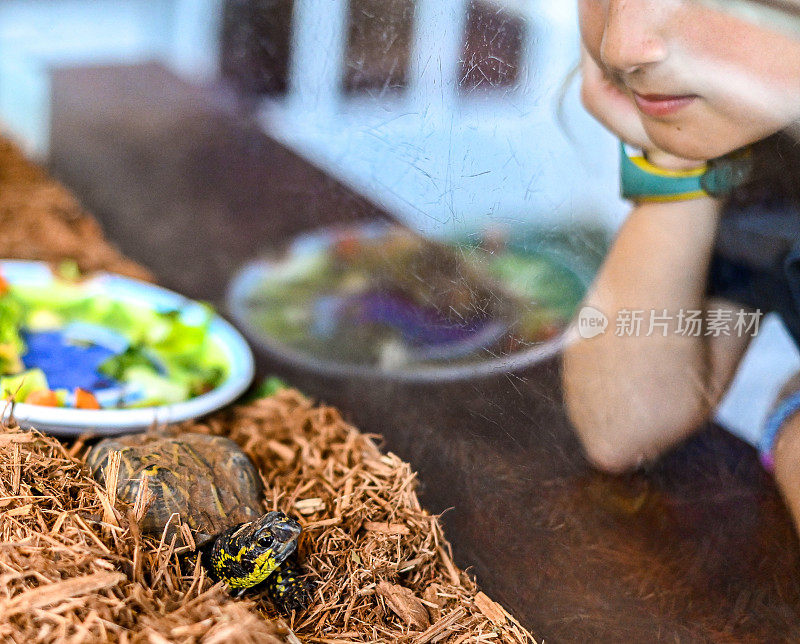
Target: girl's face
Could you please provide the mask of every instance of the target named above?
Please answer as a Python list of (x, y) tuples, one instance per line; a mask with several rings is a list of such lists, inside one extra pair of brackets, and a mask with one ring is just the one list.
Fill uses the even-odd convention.
[(687, 159), (707, 159), (717, 157), (764, 138), (800, 120), (800, 40), (757, 26), (694, 0), (579, 0), (581, 37), (590, 56), (635, 105), (638, 116), (650, 140), (661, 149)]

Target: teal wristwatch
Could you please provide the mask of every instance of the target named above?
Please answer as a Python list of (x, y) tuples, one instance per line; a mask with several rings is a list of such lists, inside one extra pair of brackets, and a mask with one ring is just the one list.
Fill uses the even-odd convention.
[(671, 170), (655, 166), (646, 159), (644, 152), (620, 141), (620, 172), (621, 194), (623, 198), (638, 202), (666, 202), (690, 200), (708, 196), (723, 196), (742, 183), (750, 172), (750, 150), (744, 150), (721, 159), (705, 163), (695, 168), (684, 170)]

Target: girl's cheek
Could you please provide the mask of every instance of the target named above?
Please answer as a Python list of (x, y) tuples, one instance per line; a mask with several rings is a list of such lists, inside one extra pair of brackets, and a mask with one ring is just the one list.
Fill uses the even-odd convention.
[(600, 54), (605, 23), (605, 11), (603, 8), (603, 3), (596, 0), (579, 0), (578, 4), (579, 16), (579, 25), (582, 40), (587, 50), (596, 62), (600, 63)]
[(698, 77), (704, 78), (705, 95), (714, 113), (738, 121), (741, 127), (768, 134), (785, 127), (800, 118), (800, 46), (798, 42), (753, 26), (736, 22), (729, 18), (724, 22), (718, 18), (718, 39), (710, 40), (707, 32), (697, 33), (697, 56), (704, 64), (697, 71)]
[(692, 44), (695, 53), (708, 63), (712, 73), (727, 68), (740, 77), (748, 77), (760, 82), (773, 82), (783, 86), (800, 88), (800, 41), (769, 29), (763, 28), (715, 9), (707, 8), (697, 8), (692, 20), (686, 23), (685, 39)]

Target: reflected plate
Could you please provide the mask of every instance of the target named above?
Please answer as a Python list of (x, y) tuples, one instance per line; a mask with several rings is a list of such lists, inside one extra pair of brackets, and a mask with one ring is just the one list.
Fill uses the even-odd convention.
[[(315, 342), (330, 336), (330, 331), (324, 326), (334, 320), (338, 309), (334, 306), (326, 306), (340, 294), (336, 286), (308, 284), (302, 281), (308, 274), (326, 275), (325, 268), (314, 263), (339, 244), (345, 254), (354, 252), (352, 242), (380, 240), (393, 228), (385, 223), (371, 224), (323, 228), (300, 235), (284, 247), (271, 249), (265, 258), (252, 261), (241, 268), (227, 288), (227, 309), (232, 318), (254, 345), (281, 363), (320, 375), (347, 378), (358, 377), (420, 382), (459, 381), (517, 371), (557, 355), (563, 347), (564, 333), (558, 332), (548, 339), (531, 343), (510, 353), (496, 354), (479, 350), (483, 342), (489, 344), (496, 339), (493, 328), (485, 328), (486, 334), (472, 333), (467, 339), (471, 344), (465, 343), (476, 357), (467, 360), (455, 352), (463, 347), (452, 341), (446, 347), (452, 359), (436, 354), (437, 361), (421, 361), (403, 364), (373, 364), (323, 355), (272, 333), (256, 322), (252, 306), (255, 301), (261, 312), (277, 311), (275, 305), (265, 300), (261, 291), (265, 283), (285, 283), (302, 297), (306, 294), (313, 302), (294, 306), (284, 305), (284, 311), (297, 310), (295, 321), (287, 319), (286, 326), (292, 333), (301, 334), (304, 342), (311, 334)], [(583, 290), (588, 282), (576, 269), (554, 257), (547, 259)], [(389, 309), (392, 302), (380, 301), (384, 309)], [(404, 347), (405, 358), (414, 353)], [(357, 290), (352, 281), (347, 286), (353, 291)]]

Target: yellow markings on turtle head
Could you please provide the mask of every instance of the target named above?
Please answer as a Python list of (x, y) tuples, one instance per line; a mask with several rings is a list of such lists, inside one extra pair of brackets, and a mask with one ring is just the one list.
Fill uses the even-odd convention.
[(226, 552), (224, 548), (221, 548), (219, 552), (218, 559), (221, 561), (231, 561), (240, 562), (242, 558), (252, 546), (242, 546), (236, 554), (232, 555)]
[(240, 576), (232, 576), (224, 574), (227, 562), (241, 562), (245, 555), (252, 547), (242, 546), (235, 555), (228, 553), (224, 548), (220, 549), (213, 565), (218, 575), (232, 588), (248, 588), (259, 584), (272, 574), (280, 564), (275, 558), (272, 548), (258, 556), (253, 562), (251, 570)]
[[(279, 565), (273, 555), (271, 550), (262, 554), (255, 560), (253, 568), (249, 573), (240, 577), (229, 577), (224, 580), (233, 588), (248, 588), (259, 584), (269, 577)], [(242, 551), (238, 554), (241, 555)]]

